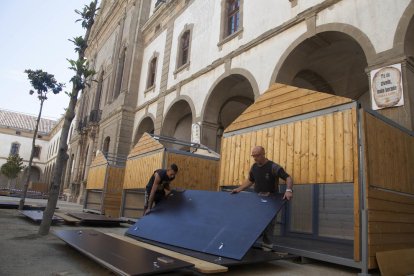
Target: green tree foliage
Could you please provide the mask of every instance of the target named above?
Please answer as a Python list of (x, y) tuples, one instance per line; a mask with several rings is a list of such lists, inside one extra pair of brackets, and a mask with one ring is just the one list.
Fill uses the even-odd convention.
[(17, 154), (13, 154), (15, 155), (11, 155), (7, 158), (7, 162), (2, 165), (0, 169), (1, 173), (7, 177), (9, 179), (8, 188), (10, 188), (10, 183), (13, 179), (17, 178), (19, 174), (25, 167), (23, 164), (23, 158), (22, 158)]
[(24, 205), (25, 200), (30, 179), (31, 168), (35, 149), (35, 143), (37, 135), (38, 129), (43, 107), (44, 101), (47, 100), (47, 95), (49, 92), (53, 92), (53, 94), (57, 94), (63, 90), (64, 84), (58, 83), (53, 75), (48, 73), (41, 70), (34, 70), (28, 69), (24, 71), (26, 73), (31, 84), (34, 89), (29, 91), (29, 94), (32, 95), (36, 93), (38, 98), (40, 101), (40, 106), (39, 113), (37, 119), (32, 141), (32, 148), (28, 166), (28, 173), (27, 178), (24, 185), (23, 192), (18, 209), (22, 210)]

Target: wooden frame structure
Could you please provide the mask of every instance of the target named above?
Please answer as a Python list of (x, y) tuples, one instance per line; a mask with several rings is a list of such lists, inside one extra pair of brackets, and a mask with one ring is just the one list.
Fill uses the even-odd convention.
[(107, 156), (100, 152), (91, 163), (88, 174), (86, 190), (86, 196), (84, 204), (85, 209), (96, 211), (101, 214), (112, 217), (119, 217), (119, 212), (121, 204), (122, 188), (125, 170), (125, 161), (120, 158), (114, 158)]
[[(199, 144), (175, 139), (174, 138), (152, 135), (145, 133), (131, 151), (126, 162), (125, 177), (123, 185), (123, 193), (121, 211), (121, 217), (136, 218), (141, 217), (143, 208), (145, 187), (150, 177), (155, 170), (168, 167), (172, 163), (177, 164), (179, 171), (175, 179), (172, 183), (173, 188), (200, 190), (218, 190), (219, 155), (207, 148)], [(179, 149), (176, 147), (180, 147), (190, 151)]]
[[(357, 102), (342, 97), (281, 84), (274, 84), (233, 122), (223, 133), (219, 186), (239, 185), (246, 178), (253, 161), (250, 155), (251, 148), (256, 145), (262, 145), (266, 150), (267, 157), (283, 166), (294, 179), (295, 187), (294, 199), (290, 203), (283, 222), (290, 225), (280, 230), (279, 236), (289, 236), (296, 246), (281, 246), (282, 250), (308, 257), (359, 268), (364, 272), (377, 267), (375, 252), (414, 247), (414, 170), (414, 145), (413, 132), (404, 129), (375, 112), (362, 110)], [(322, 254), (303, 248), (298, 239), (318, 240), (333, 247), (342, 242), (348, 244), (351, 251), (348, 256), (338, 256), (328, 253)], [(294, 233), (289, 227), (299, 229)]]

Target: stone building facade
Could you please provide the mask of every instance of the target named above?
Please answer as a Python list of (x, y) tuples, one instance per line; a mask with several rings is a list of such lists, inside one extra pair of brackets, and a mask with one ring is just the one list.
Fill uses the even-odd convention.
[(273, 83), (278, 82), (342, 96), (357, 100), (366, 108), (371, 108), (371, 71), (394, 64), (401, 64), (404, 105), (377, 111), (407, 129), (414, 130), (414, 0), (389, 1), (361, 0), (208, 0), (103, 0), (88, 44), (87, 55), (92, 67), (97, 73), (91, 87), (84, 90), (77, 107), (76, 117), (72, 125), (68, 166), (64, 184), (80, 195), (84, 187), (89, 165), (98, 150), (112, 156), (125, 157), (144, 132), (174, 137), (179, 139), (197, 141), (220, 153), (220, 140), (224, 129), (260, 95)]

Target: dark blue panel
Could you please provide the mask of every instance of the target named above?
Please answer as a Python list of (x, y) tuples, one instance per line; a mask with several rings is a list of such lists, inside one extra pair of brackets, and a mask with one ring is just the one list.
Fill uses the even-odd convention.
[(243, 192), (238, 194), (232, 194), (225, 192), (187, 190), (183, 192), (174, 191), (168, 199), (163, 201), (154, 208), (151, 213), (143, 217), (128, 230), (126, 234), (163, 243), (220, 256), (241, 260), (246, 253), (284, 204), (281, 194), (271, 197), (262, 197), (254, 193)]

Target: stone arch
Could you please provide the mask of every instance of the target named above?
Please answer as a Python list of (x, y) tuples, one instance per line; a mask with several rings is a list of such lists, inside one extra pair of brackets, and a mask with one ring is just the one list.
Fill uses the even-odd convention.
[(132, 147), (136, 144), (145, 132), (152, 134), (154, 133), (155, 127), (155, 123), (154, 125), (155, 120), (152, 114), (145, 114), (147, 115), (143, 118), (142, 118), (137, 127), (135, 133)]
[(201, 118), (202, 129), (201, 134), (201, 143), (213, 149), (218, 152), (220, 152), (220, 142), (223, 131), (249, 106), (253, 103), (255, 99), (260, 95), (258, 86), (252, 74), (244, 69), (233, 69), (221, 76), (213, 85), (210, 89), (202, 109)]
[(368, 78), (365, 71), (369, 63), (375, 59), (375, 52), (374, 48), (366, 35), (356, 28), (345, 24), (326, 24), (317, 28), (314, 36), (309, 37), (309, 34), (305, 34), (298, 38), (284, 53), (278, 63), (272, 75), (271, 82), (278, 82), (346, 97), (354, 99), (358, 99), (365, 105), (369, 105), (369, 85)]
[[(394, 37), (394, 48), (398, 53), (403, 54), (407, 54), (407, 41), (411, 41), (414, 45), (413, 37), (414, 35), (412, 30), (414, 30), (414, 3), (412, 0), (405, 10), (399, 21)], [(407, 55), (413, 56), (414, 54), (408, 49), (409, 54)]]
[[(195, 109), (194, 105), (191, 100), (188, 96), (180, 96), (171, 103), (165, 114), (164, 120), (162, 126), (161, 135), (167, 136), (186, 141), (191, 141), (191, 127), (194, 120)], [(190, 149), (177, 145), (168, 145), (178, 149), (188, 150)]]
[[(369, 39), (367, 35), (357, 28), (353, 26), (347, 24), (337, 23), (329, 23), (316, 27), (316, 31), (315, 35), (324, 32), (338, 32), (343, 33), (353, 38), (359, 44), (363, 51), (366, 57), (368, 64), (371, 64), (374, 60), (376, 56), (376, 52), (374, 47)], [(269, 86), (278, 81), (277, 80), (278, 73), (288, 57), (299, 45), (309, 39), (309, 33), (305, 33), (300, 36), (292, 43), (290, 45), (281, 56), (272, 74), (270, 81)]]

